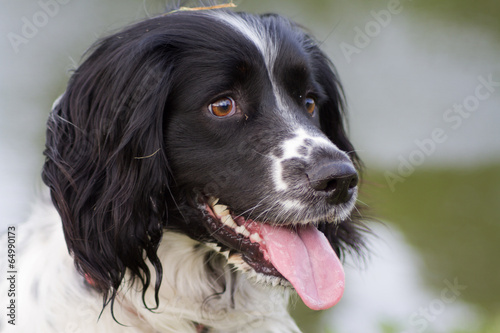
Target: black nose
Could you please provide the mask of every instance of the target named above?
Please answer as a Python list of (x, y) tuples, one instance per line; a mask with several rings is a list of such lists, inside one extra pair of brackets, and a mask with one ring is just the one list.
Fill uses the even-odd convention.
[(352, 196), (358, 183), (358, 175), (353, 165), (348, 162), (333, 162), (312, 166), (306, 171), (311, 187), (315, 190), (327, 194), (330, 202), (337, 204), (347, 202)]

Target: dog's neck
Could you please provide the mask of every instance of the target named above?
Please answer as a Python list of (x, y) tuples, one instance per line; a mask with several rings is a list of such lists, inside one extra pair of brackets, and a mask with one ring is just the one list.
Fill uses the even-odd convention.
[[(227, 263), (224, 257), (215, 253), (208, 247), (182, 234), (168, 231), (164, 233), (158, 254), (163, 266), (163, 277), (159, 295), (160, 303), (158, 309), (151, 311), (144, 307), (139, 287), (123, 288), (119, 302), (127, 312), (126, 317), (130, 319), (130, 314), (136, 312), (136, 318), (147, 324), (153, 329), (160, 332), (205, 332), (300, 332), (287, 311), (289, 291), (283, 287), (271, 288), (247, 280), (243, 273), (234, 271)], [(155, 308), (154, 287), (149, 287), (145, 299), (146, 303), (150, 308)], [(152, 282), (156, 278), (153, 271)]]

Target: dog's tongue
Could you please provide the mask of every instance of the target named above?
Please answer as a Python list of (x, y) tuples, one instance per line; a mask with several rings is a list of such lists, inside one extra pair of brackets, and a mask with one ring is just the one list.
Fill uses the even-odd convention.
[(324, 234), (312, 225), (292, 230), (286, 227), (278, 227), (259, 223), (259, 233), (263, 239), (272, 264), (293, 286), (305, 304), (313, 310), (323, 310), (333, 306), (341, 299), (344, 289), (344, 274), (343, 267)]

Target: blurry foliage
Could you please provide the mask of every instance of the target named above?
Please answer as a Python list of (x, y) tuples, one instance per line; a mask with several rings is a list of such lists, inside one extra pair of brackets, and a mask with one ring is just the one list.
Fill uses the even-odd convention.
[(322, 331), (321, 318), (324, 312), (320, 311), (314, 311), (308, 308), (297, 297), (297, 302), (290, 307), (290, 311), (297, 323), (304, 333), (335, 333), (331, 330)]
[[(486, 29), (500, 37), (500, 22), (499, 18), (500, 12), (500, 1), (494, 0), (480, 0), (476, 1), (458, 0), (442, 0), (438, 1), (430, 0), (400, 0), (401, 5), (410, 9), (411, 14), (421, 15), (420, 19), (423, 17), (431, 17), (440, 21), (447, 20), (458, 23), (461, 25), (467, 25)], [(366, 8), (376, 10), (385, 6), (389, 3), (389, 0), (379, 0), (375, 1), (352, 1), (362, 5)]]
[(489, 313), (494, 314), (500, 312), (500, 265), (498, 265), (498, 255), (500, 251), (500, 165), (472, 169), (430, 170), (418, 170), (402, 183), (397, 184), (394, 193), (389, 190), (382, 172), (371, 171), (366, 177), (369, 183), (365, 188), (365, 195), (361, 200), (370, 204), (375, 210), (374, 214), (383, 220), (397, 225), (404, 233), (410, 244), (415, 247), (422, 256), (427, 269), (421, 275), (438, 291), (444, 287), (443, 281), (457, 278), (460, 284), (468, 286), (459, 299), (476, 304)]
[(500, 38), (500, 22), (499, 18), (500, 12), (500, 1), (494, 0), (467, 1), (463, 0), (442, 0), (438, 1), (428, 0), (419, 0), (417, 1), (412, 1), (412, 7), (417, 10), (421, 11), (425, 14), (435, 15), (441, 18), (449, 19), (463, 23), (471, 24), (477, 27), (482, 27), (496, 34)]

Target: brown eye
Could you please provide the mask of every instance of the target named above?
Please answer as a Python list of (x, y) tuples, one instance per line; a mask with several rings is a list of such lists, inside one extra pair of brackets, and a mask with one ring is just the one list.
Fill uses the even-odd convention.
[(236, 110), (236, 104), (235, 102), (232, 98), (228, 97), (224, 97), (209, 105), (209, 111), (214, 115), (218, 117), (225, 117), (230, 116), (234, 114)]
[(305, 100), (305, 106), (307, 111), (310, 115), (314, 115), (316, 108), (316, 103), (314, 99), (310, 97), (307, 97)]

